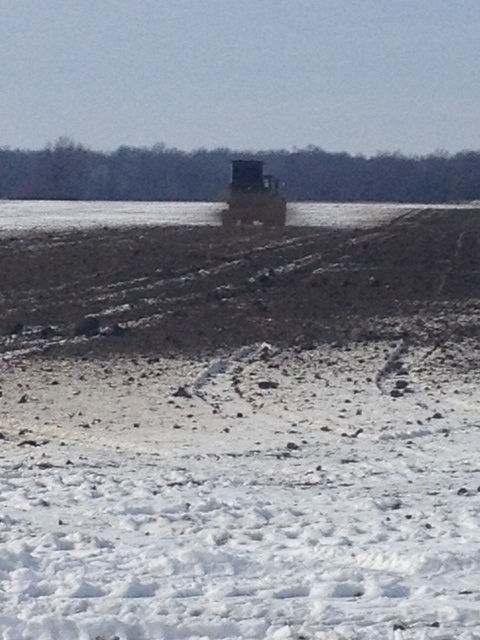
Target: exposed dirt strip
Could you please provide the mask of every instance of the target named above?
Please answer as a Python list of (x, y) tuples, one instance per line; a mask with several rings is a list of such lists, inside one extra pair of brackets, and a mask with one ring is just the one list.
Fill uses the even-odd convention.
[[(288, 228), (281, 230), (266, 230), (256, 227), (229, 231), (216, 227), (121, 229), (89, 233), (77, 232), (19, 238), (0, 242), (0, 301), (2, 307), (0, 349), (3, 353), (45, 350), (58, 353), (137, 351), (174, 351), (201, 352), (265, 341), (283, 343), (371, 338), (377, 333), (400, 339), (428, 334), (439, 315), (432, 312), (436, 303), (447, 316), (452, 304), (469, 304), (464, 321), (467, 325), (480, 289), (480, 258), (478, 250), (479, 213), (475, 210), (431, 210), (410, 211), (380, 229)], [(99, 325), (87, 332), (78, 330), (78, 324), (92, 315)]]

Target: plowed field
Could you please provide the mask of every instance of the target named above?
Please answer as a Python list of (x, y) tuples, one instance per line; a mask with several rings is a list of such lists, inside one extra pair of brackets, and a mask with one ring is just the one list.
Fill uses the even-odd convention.
[[(218, 227), (178, 227), (128, 228), (31, 234), (0, 240), (1, 351), (10, 353), (41, 352), (54, 355), (119, 352), (206, 352), (264, 340), (282, 345), (375, 338), (406, 333), (421, 338), (453, 331), (462, 335), (476, 333), (478, 325), (480, 278), (479, 230), (480, 210), (440, 210), (410, 211), (379, 227), (346, 229), (291, 227), (276, 231), (255, 227), (229, 231)], [(74, 329), (87, 315), (97, 318), (99, 326), (87, 336)]]

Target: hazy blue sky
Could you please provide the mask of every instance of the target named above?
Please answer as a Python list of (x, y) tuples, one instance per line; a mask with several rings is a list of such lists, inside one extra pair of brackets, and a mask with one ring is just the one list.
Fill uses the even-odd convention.
[(372, 154), (384, 150), (423, 154), (437, 150), (480, 149), (480, 0), (0, 0), (0, 146), (39, 148), (63, 135), (94, 148), (108, 151), (122, 144), (146, 146), (159, 142), (185, 149), (224, 146), (239, 149), (291, 148), (314, 144), (331, 151)]

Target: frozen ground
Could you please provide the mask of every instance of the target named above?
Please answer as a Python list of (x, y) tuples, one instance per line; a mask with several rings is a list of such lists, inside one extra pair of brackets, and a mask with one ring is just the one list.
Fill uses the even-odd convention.
[[(116, 227), (120, 226), (197, 225), (216, 225), (220, 223), (218, 213), (225, 205), (221, 203), (177, 202), (86, 202), (52, 201), (0, 201), (0, 234), (9, 234), (30, 231), (45, 231), (74, 229), (86, 229), (99, 226)], [(307, 203), (289, 203), (287, 224), (301, 226), (319, 226), (328, 225), (351, 226), (366, 226), (388, 221), (408, 211), (426, 209), (428, 205), (388, 203), (383, 204), (361, 203)], [(459, 205), (435, 205), (436, 209), (443, 208), (459, 208)], [(470, 204), (463, 207), (470, 208)]]
[[(203, 225), (111, 228), (103, 213), (124, 207), (124, 220), (131, 221), (135, 205), (89, 203), (93, 222), (105, 228), (22, 233), (21, 223), (0, 237), (0, 637), (4, 640), (385, 640), (480, 640), (480, 490), (479, 440), (480, 210), (420, 209), (343, 205), (333, 219), (331, 205), (299, 205), (303, 215), (324, 222), (316, 227), (226, 229)], [(44, 229), (41, 217), (85, 206), (81, 203), (37, 203), (41, 215), (27, 217), (26, 203), (7, 203)], [(89, 219), (75, 213), (68, 224)]]
[(0, 553), (0, 628), (4, 640), (75, 640), (79, 639), (168, 640), (195, 638), (402, 640), (413, 638), (474, 640), (480, 638), (480, 505), (478, 348), (476, 340), (422, 347), (398, 340), (325, 346), (311, 350), (272, 350), (259, 345), (226, 353), (213, 362), (155, 357), (71, 360), (4, 360), (1, 368)]

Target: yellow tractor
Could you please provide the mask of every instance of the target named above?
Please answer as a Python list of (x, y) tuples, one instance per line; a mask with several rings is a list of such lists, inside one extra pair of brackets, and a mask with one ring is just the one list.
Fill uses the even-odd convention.
[(279, 181), (271, 175), (264, 175), (263, 170), (264, 162), (256, 160), (232, 160), (232, 177), (229, 187), (229, 191), (227, 199), (228, 209), (222, 210), (222, 225), (227, 226), (251, 224), (259, 222), (266, 226), (275, 226), (280, 227), (285, 225), (286, 217), (286, 200), (279, 194)]

